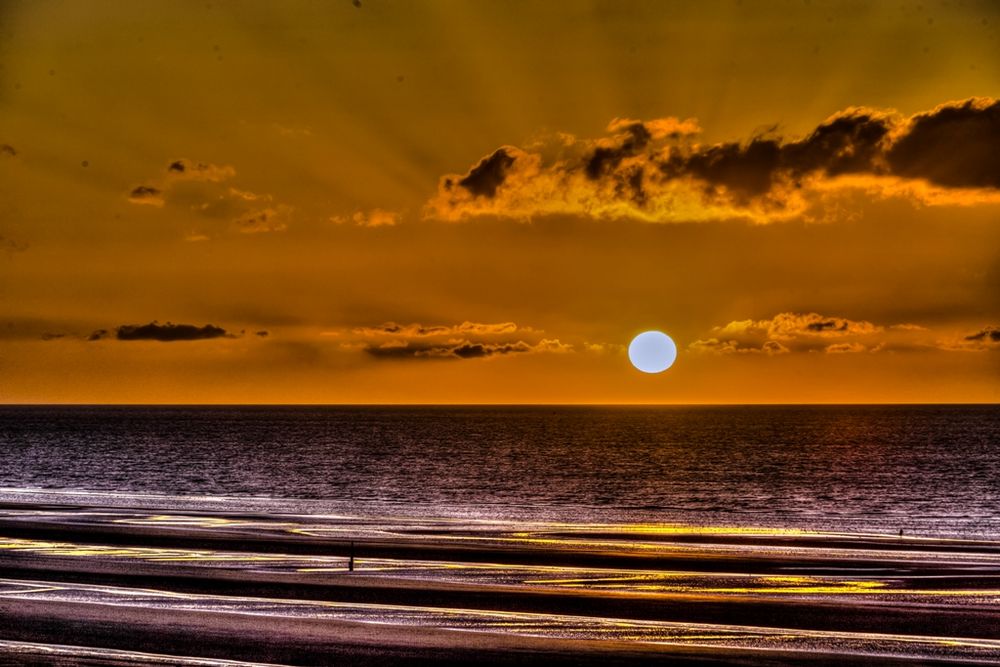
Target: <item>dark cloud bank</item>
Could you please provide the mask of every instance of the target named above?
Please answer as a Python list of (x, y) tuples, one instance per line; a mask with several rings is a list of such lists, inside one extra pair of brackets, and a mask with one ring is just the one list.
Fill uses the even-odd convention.
[[(133, 324), (119, 326), (114, 331), (114, 338), (120, 341), (141, 341), (146, 340), (163, 342), (192, 341), (236, 337), (222, 328), (209, 324), (200, 327), (195, 325), (166, 323), (161, 325), (155, 321), (148, 324), (139, 325)], [(111, 332), (105, 329), (99, 329), (90, 334), (86, 340), (95, 341), (111, 337)]]
[(539, 351), (539, 347), (523, 341), (519, 341), (507, 343), (487, 343), (464, 341), (457, 344), (389, 346), (368, 346), (364, 348), (367, 353), (378, 358), (397, 359), (473, 359)]
[[(569, 139), (558, 156), (506, 146), (481, 159), (467, 174), (443, 177), (438, 195), (428, 206), (428, 215), (451, 219), (480, 215), (518, 216), (558, 212), (619, 216), (623, 204), (639, 212), (675, 208), (678, 184), (692, 184), (703, 202), (737, 209), (765, 202), (771, 210), (793, 206), (797, 190), (842, 176), (889, 178), (923, 182), (940, 189), (1000, 190), (1000, 99), (970, 98), (907, 117), (892, 111), (856, 107), (835, 114), (802, 139), (787, 140), (768, 131), (743, 142), (701, 144), (691, 140), (698, 132), (697, 122), (668, 119), (649, 121), (615, 120), (609, 127), (614, 136), (592, 141)], [(694, 130), (662, 131), (664, 124), (680, 127), (690, 123)]]
[(1000, 327), (987, 327), (971, 335), (966, 336), (964, 340), (975, 342), (987, 342), (996, 343), (1000, 342)]
[[(155, 321), (146, 324), (132, 324), (122, 325), (112, 329), (97, 329), (87, 336), (86, 340), (91, 342), (112, 338), (119, 341), (149, 341), (168, 342), (208, 340), (222, 338), (239, 338), (247, 333), (243, 330), (237, 333), (230, 332), (219, 326), (208, 324), (201, 326), (186, 324), (176, 324), (169, 322), (162, 324)], [(257, 330), (252, 333), (256, 336), (262, 338), (268, 337), (270, 333), (266, 330)]]

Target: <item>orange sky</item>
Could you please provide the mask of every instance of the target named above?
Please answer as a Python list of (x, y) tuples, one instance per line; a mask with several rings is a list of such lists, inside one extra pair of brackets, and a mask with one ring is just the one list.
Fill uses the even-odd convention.
[[(1000, 399), (1000, 7), (991, 2), (383, 2), (69, 2), (7, 1), (0, 8), (0, 402), (352, 403), (415, 402), (515, 403), (990, 402)], [(625, 349), (632, 336), (651, 327), (669, 332), (679, 344), (678, 363), (662, 375), (643, 375), (629, 366)]]

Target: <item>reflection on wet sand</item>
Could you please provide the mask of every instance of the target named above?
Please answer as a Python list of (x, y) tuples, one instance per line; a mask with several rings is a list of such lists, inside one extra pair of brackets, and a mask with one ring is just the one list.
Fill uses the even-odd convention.
[(146, 652), (109, 649), (98, 649), (86, 647), (0, 640), (0, 655), (10, 657), (14, 664), (36, 664), (36, 661), (51, 665), (55, 664), (88, 665), (161, 665), (191, 667), (282, 667), (272, 663), (252, 662), (218, 659), (196, 658), (173, 655), (157, 654)]
[[(911, 587), (918, 583), (901, 577), (881, 578), (875, 575), (841, 577), (796, 575), (776, 576), (733, 573), (713, 573), (549, 566), (524, 566), (493, 563), (470, 563), (368, 558), (356, 560), (354, 572), (364, 576), (421, 581), (436, 581), (483, 586), (523, 586), (537, 589), (564, 588), (622, 593), (676, 593), (726, 595), (834, 596), (848, 595), (875, 597), (890, 595), (917, 602), (921, 597), (936, 599), (962, 597), (965, 603), (1000, 604), (1000, 589), (973, 588), (969, 589), (943, 588), (924, 590)], [(341, 557), (305, 557), (296, 555), (132, 547), (128, 548), (35, 540), (0, 538), (0, 552), (18, 552), (51, 557), (85, 557), (109, 560), (136, 560), (157, 563), (181, 563), (195, 566), (250, 570), (263, 573), (342, 574), (348, 569), (348, 559)]]
[(662, 622), (580, 616), (430, 607), (291, 600), (268, 598), (196, 595), (157, 590), (17, 581), (0, 579), (0, 598), (45, 600), (52, 602), (116, 605), (235, 613), (244, 615), (326, 619), (423, 627), (470, 632), (495, 632), (544, 638), (720, 646), (730, 648), (824, 651), (836, 643), (840, 652), (886, 654), (916, 653), (926, 658), (941, 654), (960, 659), (1000, 659), (1000, 640), (991, 640), (871, 633), (830, 632), (716, 624)]
[[(172, 614), (232, 614), (267, 619), (287, 618), (397, 626), (421, 632), (429, 629), (564, 641), (619, 642), (646, 646), (708, 646), (743, 651), (798, 651), (835, 655), (896, 656), (917, 659), (1000, 660), (1000, 545), (991, 542), (747, 528), (638, 525), (539, 523), (385, 517), (219, 514), (57, 506), (38, 507), (9, 503), (0, 508), (0, 600), (18, 600), (62, 611), (95, 605)], [(348, 570), (348, 557), (357, 549), (353, 572)], [(878, 615), (894, 619), (881, 628)]]

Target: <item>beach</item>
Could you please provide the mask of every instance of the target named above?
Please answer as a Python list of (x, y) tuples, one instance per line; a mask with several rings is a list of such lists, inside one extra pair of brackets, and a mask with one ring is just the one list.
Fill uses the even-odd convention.
[(992, 447), (1000, 412), (981, 406), (664, 408), (548, 407), (7, 407), (0, 410), (0, 574), (0, 664), (374, 665), (549, 664), (971, 664), (1000, 662), (1000, 521), (995, 483), (1000, 461)]
[(500, 664), (641, 664), (668, 659), (680, 663), (794, 664), (972, 662), (1000, 660), (1000, 542), (815, 531), (686, 526), (675, 524), (573, 524), (324, 515), (278, 515), (16, 502), (0, 505), (0, 652), (10, 664), (61, 662), (68, 664), (152, 664), (173, 658), (232, 660), (279, 664), (464, 664), (471, 659)]

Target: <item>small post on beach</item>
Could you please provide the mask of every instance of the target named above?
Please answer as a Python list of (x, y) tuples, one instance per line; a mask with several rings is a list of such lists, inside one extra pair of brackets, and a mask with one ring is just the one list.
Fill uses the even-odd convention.
[(354, 548), (354, 544), (353, 540), (350, 544), (350, 550), (348, 567), (349, 571), (354, 571), (354, 559), (355, 555)]

